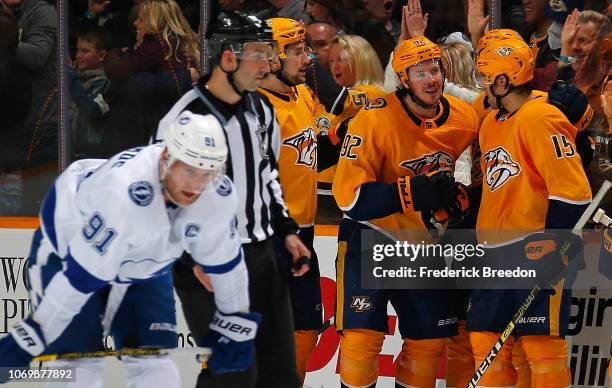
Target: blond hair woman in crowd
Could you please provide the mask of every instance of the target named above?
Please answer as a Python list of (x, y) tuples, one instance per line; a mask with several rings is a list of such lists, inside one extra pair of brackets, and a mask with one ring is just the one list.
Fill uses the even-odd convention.
[(335, 81), (339, 84), (346, 87), (352, 87), (362, 85), (370, 85), (379, 89), (383, 88), (384, 73), (380, 62), (377, 58), (376, 54), (370, 43), (360, 36), (354, 35), (338, 35), (332, 42), (332, 46), (330, 50), (330, 68)]
[(136, 29), (136, 44), (134, 48), (126, 49), (116, 48), (109, 50), (104, 60), (104, 70), (110, 82), (109, 91), (104, 95), (110, 109), (105, 117), (99, 157), (108, 157), (125, 149), (147, 144), (151, 135), (163, 116), (183, 94), (190, 90), (192, 85), (199, 77), (199, 53), (197, 37), (190, 27), (175, 0), (142, 0), (138, 6), (138, 16), (133, 24)]
[(481, 90), (476, 81), (474, 69), (474, 62), (469, 48), (466, 44), (458, 42), (440, 44), (442, 55), (442, 61), (444, 66), (446, 78), (444, 92), (467, 102), (472, 103), (479, 94)]
[(127, 50), (113, 49), (107, 55), (105, 61), (105, 72), (110, 80), (122, 80), (138, 72), (147, 71), (169, 70), (174, 71), (179, 68), (199, 68), (199, 52), (197, 36), (191, 28), (176, 1), (172, 0), (142, 0), (138, 6), (138, 16), (134, 23), (136, 30), (136, 48)]
[[(331, 43), (329, 58), (329, 65), (332, 77), (336, 84), (348, 89), (348, 95), (344, 101), (343, 107), (331, 114), (317, 98), (316, 113), (316, 123), (319, 131), (326, 133), (332, 128), (338, 129), (342, 124), (352, 117), (369, 102), (384, 95), (383, 85), (384, 75), (382, 66), (374, 49), (368, 41), (358, 35), (337, 35)], [(338, 224), (342, 216), (331, 195), (331, 187), (335, 171), (335, 166), (318, 173), (319, 191), (317, 223)], [(346, 127), (339, 131), (345, 131)]]

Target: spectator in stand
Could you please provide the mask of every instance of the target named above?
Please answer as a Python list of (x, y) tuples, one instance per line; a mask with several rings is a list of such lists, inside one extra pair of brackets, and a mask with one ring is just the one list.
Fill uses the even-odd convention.
[(136, 45), (134, 49), (113, 49), (108, 52), (104, 60), (105, 72), (111, 83), (105, 97), (110, 109), (103, 133), (102, 147), (106, 157), (127, 148), (147, 144), (159, 121), (176, 101), (190, 88), (191, 82), (197, 80), (200, 56), (196, 34), (191, 29), (175, 0), (144, 0), (139, 3), (138, 16), (134, 23), (136, 30)]
[(306, 0), (306, 11), (314, 21), (326, 21), (332, 23), (339, 29), (339, 33), (353, 34), (361, 36), (367, 40), (375, 50), (378, 57), (383, 67), (386, 66), (389, 56), (395, 45), (392, 37), (382, 23), (372, 17), (365, 8), (362, 0)]
[(109, 108), (103, 96), (108, 86), (108, 80), (104, 72), (104, 58), (111, 45), (111, 36), (108, 31), (100, 27), (96, 27), (80, 33), (77, 40), (76, 69), (69, 69), (70, 105), (71, 126), (74, 143), (75, 159), (90, 158), (95, 158), (100, 148), (102, 121)]
[(326, 21), (312, 21), (307, 25), (306, 30), (319, 62), (325, 69), (329, 71), (329, 53), (332, 42), (338, 34), (338, 30), (336, 26)]
[(178, 5), (174, 0), (142, 0), (138, 7), (138, 16), (134, 24), (136, 28), (136, 44), (134, 49), (125, 50), (121, 49), (112, 49), (105, 58), (105, 72), (110, 80), (123, 80), (136, 73), (143, 71), (156, 71), (160, 69), (168, 69), (180, 67), (190, 69), (199, 67), (199, 52), (197, 36), (189, 26)]
[(275, 17), (288, 18), (300, 21), (309, 21), (308, 16), (305, 11), (305, 4), (304, 0), (268, 0), (272, 7), (256, 13), (256, 16), (262, 20)]
[(444, 43), (440, 45), (446, 78), (444, 88), (444, 93), (454, 96), (471, 104), (482, 91), (478, 85), (475, 77), (474, 64), (470, 42), (464, 41), (465, 43), (455, 41), (448, 43)]
[[(599, 96), (602, 89), (602, 84), (609, 71), (609, 63), (605, 58), (610, 55), (609, 50), (610, 35), (612, 31), (612, 24), (607, 16), (591, 10), (586, 10), (581, 12), (575, 11), (567, 18), (561, 36), (561, 53), (559, 60), (558, 78), (570, 82), (574, 82), (587, 96), (591, 105), (596, 113), (601, 113)], [(592, 125), (597, 124), (595, 119)]]
[(580, 12), (584, 7), (584, 0), (559, 0), (552, 2), (547, 2), (545, 8), (546, 14), (554, 21), (548, 29), (548, 45), (554, 52), (558, 59), (561, 47), (561, 39), (560, 41), (563, 26), (568, 16), (572, 13), (574, 9), (578, 9)]
[(559, 52), (555, 52), (549, 47), (548, 30), (553, 23), (553, 19), (548, 15), (545, 9), (547, 0), (524, 0), (523, 2), (527, 27), (523, 34), (524, 39), (531, 44), (534, 51), (535, 63), (535, 67), (533, 83), (533, 89), (543, 91), (547, 91), (556, 79), (556, 69), (557, 59)]
[(400, 33), (400, 23), (392, 18), (391, 16), (397, 0), (363, 0), (367, 11), (384, 25), (386, 29), (393, 38), (394, 42), (398, 41)]
[(5, 10), (0, 9), (0, 59), (0, 117), (2, 117), (2, 124), (0, 128), (0, 216), (16, 216), (20, 207), (21, 195), (21, 169), (25, 158), (26, 138), (24, 129), (31, 101), (31, 92), (29, 78), (26, 68), (16, 61), (16, 52), (19, 40), (19, 32), (17, 22), (14, 16)]
[[(314, 90), (317, 97), (315, 101), (316, 106), (315, 121), (320, 132), (327, 133), (332, 128), (340, 128), (335, 131), (345, 132), (348, 120), (354, 116), (369, 102), (384, 95), (383, 87), (383, 71), (380, 63), (373, 48), (364, 38), (354, 35), (338, 35), (332, 42), (329, 57), (332, 79), (327, 82), (322, 82), (323, 76), (317, 82), (313, 82), (311, 77), (307, 76), (307, 84)], [(338, 224), (342, 218), (342, 214), (331, 194), (331, 186), (334, 178), (335, 170), (335, 165), (319, 172), (318, 179), (318, 205), (316, 223), (329, 224)], [(329, 108), (337, 99), (323, 97), (333, 89), (340, 89), (347, 95), (340, 109)], [(318, 68), (321, 73), (326, 72), (323, 68)]]
[(56, 57), (57, 17), (55, 8), (47, 2), (40, 0), (1, 0), (2, 7), (16, 17), (19, 30), (19, 41), (15, 54), (16, 61), (28, 70), (32, 100), (25, 125), (26, 141), (26, 153), (24, 168), (37, 167), (25, 182), (21, 204), (20, 215), (36, 215), (45, 191), (55, 178), (57, 171), (58, 147), (58, 92), (56, 74)]
[(133, 31), (129, 21), (129, 16), (130, 12), (136, 0), (89, 0), (87, 1), (72, 1), (68, 3), (70, 15), (69, 20), (70, 43), (72, 51), (76, 42), (76, 34), (80, 31), (88, 30), (95, 26), (101, 27), (107, 30), (111, 34), (112, 40), (111, 47), (132, 47), (135, 43)]

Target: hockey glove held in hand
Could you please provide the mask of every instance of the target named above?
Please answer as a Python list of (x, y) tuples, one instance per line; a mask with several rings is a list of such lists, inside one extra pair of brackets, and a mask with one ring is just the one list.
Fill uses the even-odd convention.
[[(42, 354), (46, 347), (41, 328), (31, 317), (14, 326), (7, 335), (0, 339), (0, 367), (5, 368), (27, 368), (33, 357)], [(0, 383), (6, 383), (9, 378), (7, 369), (0, 371)]]
[(525, 238), (524, 243), (525, 255), (527, 259), (531, 261), (536, 272), (536, 279), (539, 286), (543, 288), (553, 288), (564, 276), (568, 266), (578, 255), (582, 248), (582, 241), (580, 237), (570, 232), (560, 232), (556, 233), (543, 232), (531, 234)]
[(579, 131), (583, 131), (589, 124), (593, 117), (593, 110), (589, 104), (587, 96), (578, 89), (575, 85), (569, 84), (563, 81), (556, 81), (551, 87), (548, 93), (548, 99), (550, 104), (558, 108), (577, 129)]
[(254, 358), (254, 349), (256, 332), (262, 316), (258, 313), (237, 313), (225, 315), (217, 310), (210, 325), (211, 330), (202, 341), (203, 346), (211, 348), (212, 354), (207, 363), (208, 369), (214, 374), (243, 371), (247, 369), (252, 365)]
[(463, 215), (470, 209), (469, 200), (467, 191), (465, 186), (460, 183), (455, 183), (455, 190), (451, 190), (446, 198), (444, 198), (445, 206), (434, 211), (429, 220), (434, 227), (439, 230), (445, 230), (458, 224), (463, 220)]
[(445, 172), (438, 172), (430, 176), (423, 174), (413, 177), (405, 176), (398, 178), (397, 185), (402, 209), (404, 214), (409, 214), (415, 211), (428, 212), (432, 212), (438, 209), (446, 209), (450, 202), (447, 198), (456, 197), (457, 190), (454, 177)]

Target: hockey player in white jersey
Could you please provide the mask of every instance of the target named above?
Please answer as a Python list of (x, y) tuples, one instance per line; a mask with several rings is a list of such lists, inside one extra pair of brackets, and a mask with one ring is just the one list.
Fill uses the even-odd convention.
[[(42, 354), (103, 350), (102, 334), (111, 332), (117, 348), (128, 347), (176, 348), (176, 320), (170, 268), (185, 249), (209, 276), (215, 290), (215, 300), (218, 310), (203, 343), (214, 351), (207, 365), (217, 373), (239, 371), (248, 368), (253, 360), (255, 335), (260, 317), (259, 313), (249, 313), (248, 280), (235, 220), (237, 199), (233, 183), (223, 174), (227, 156), (227, 147), (222, 128), (214, 116), (193, 114), (185, 110), (169, 128), (164, 143), (127, 150), (107, 160), (84, 160), (73, 163), (57, 180), (47, 195), (40, 212), (40, 229), (35, 232), (28, 264), (29, 293), (32, 305), (31, 314), (0, 340), (0, 367), (27, 367), (34, 356)], [(178, 369), (167, 356), (122, 357), (128, 387), (180, 387)], [(77, 382), (70, 387), (101, 387), (104, 364), (100, 358), (62, 362), (61, 367), (76, 367)], [(9, 378), (5, 372), (2, 383)]]

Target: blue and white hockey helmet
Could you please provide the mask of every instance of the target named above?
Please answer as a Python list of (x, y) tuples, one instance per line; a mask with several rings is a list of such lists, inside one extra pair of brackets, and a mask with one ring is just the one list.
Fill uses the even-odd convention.
[(228, 149), (223, 129), (217, 119), (211, 114), (204, 115), (196, 114), (186, 110), (182, 112), (167, 130), (164, 142), (170, 157), (170, 163), (175, 159), (179, 160), (193, 167), (208, 170), (224, 171), (228, 153)]

